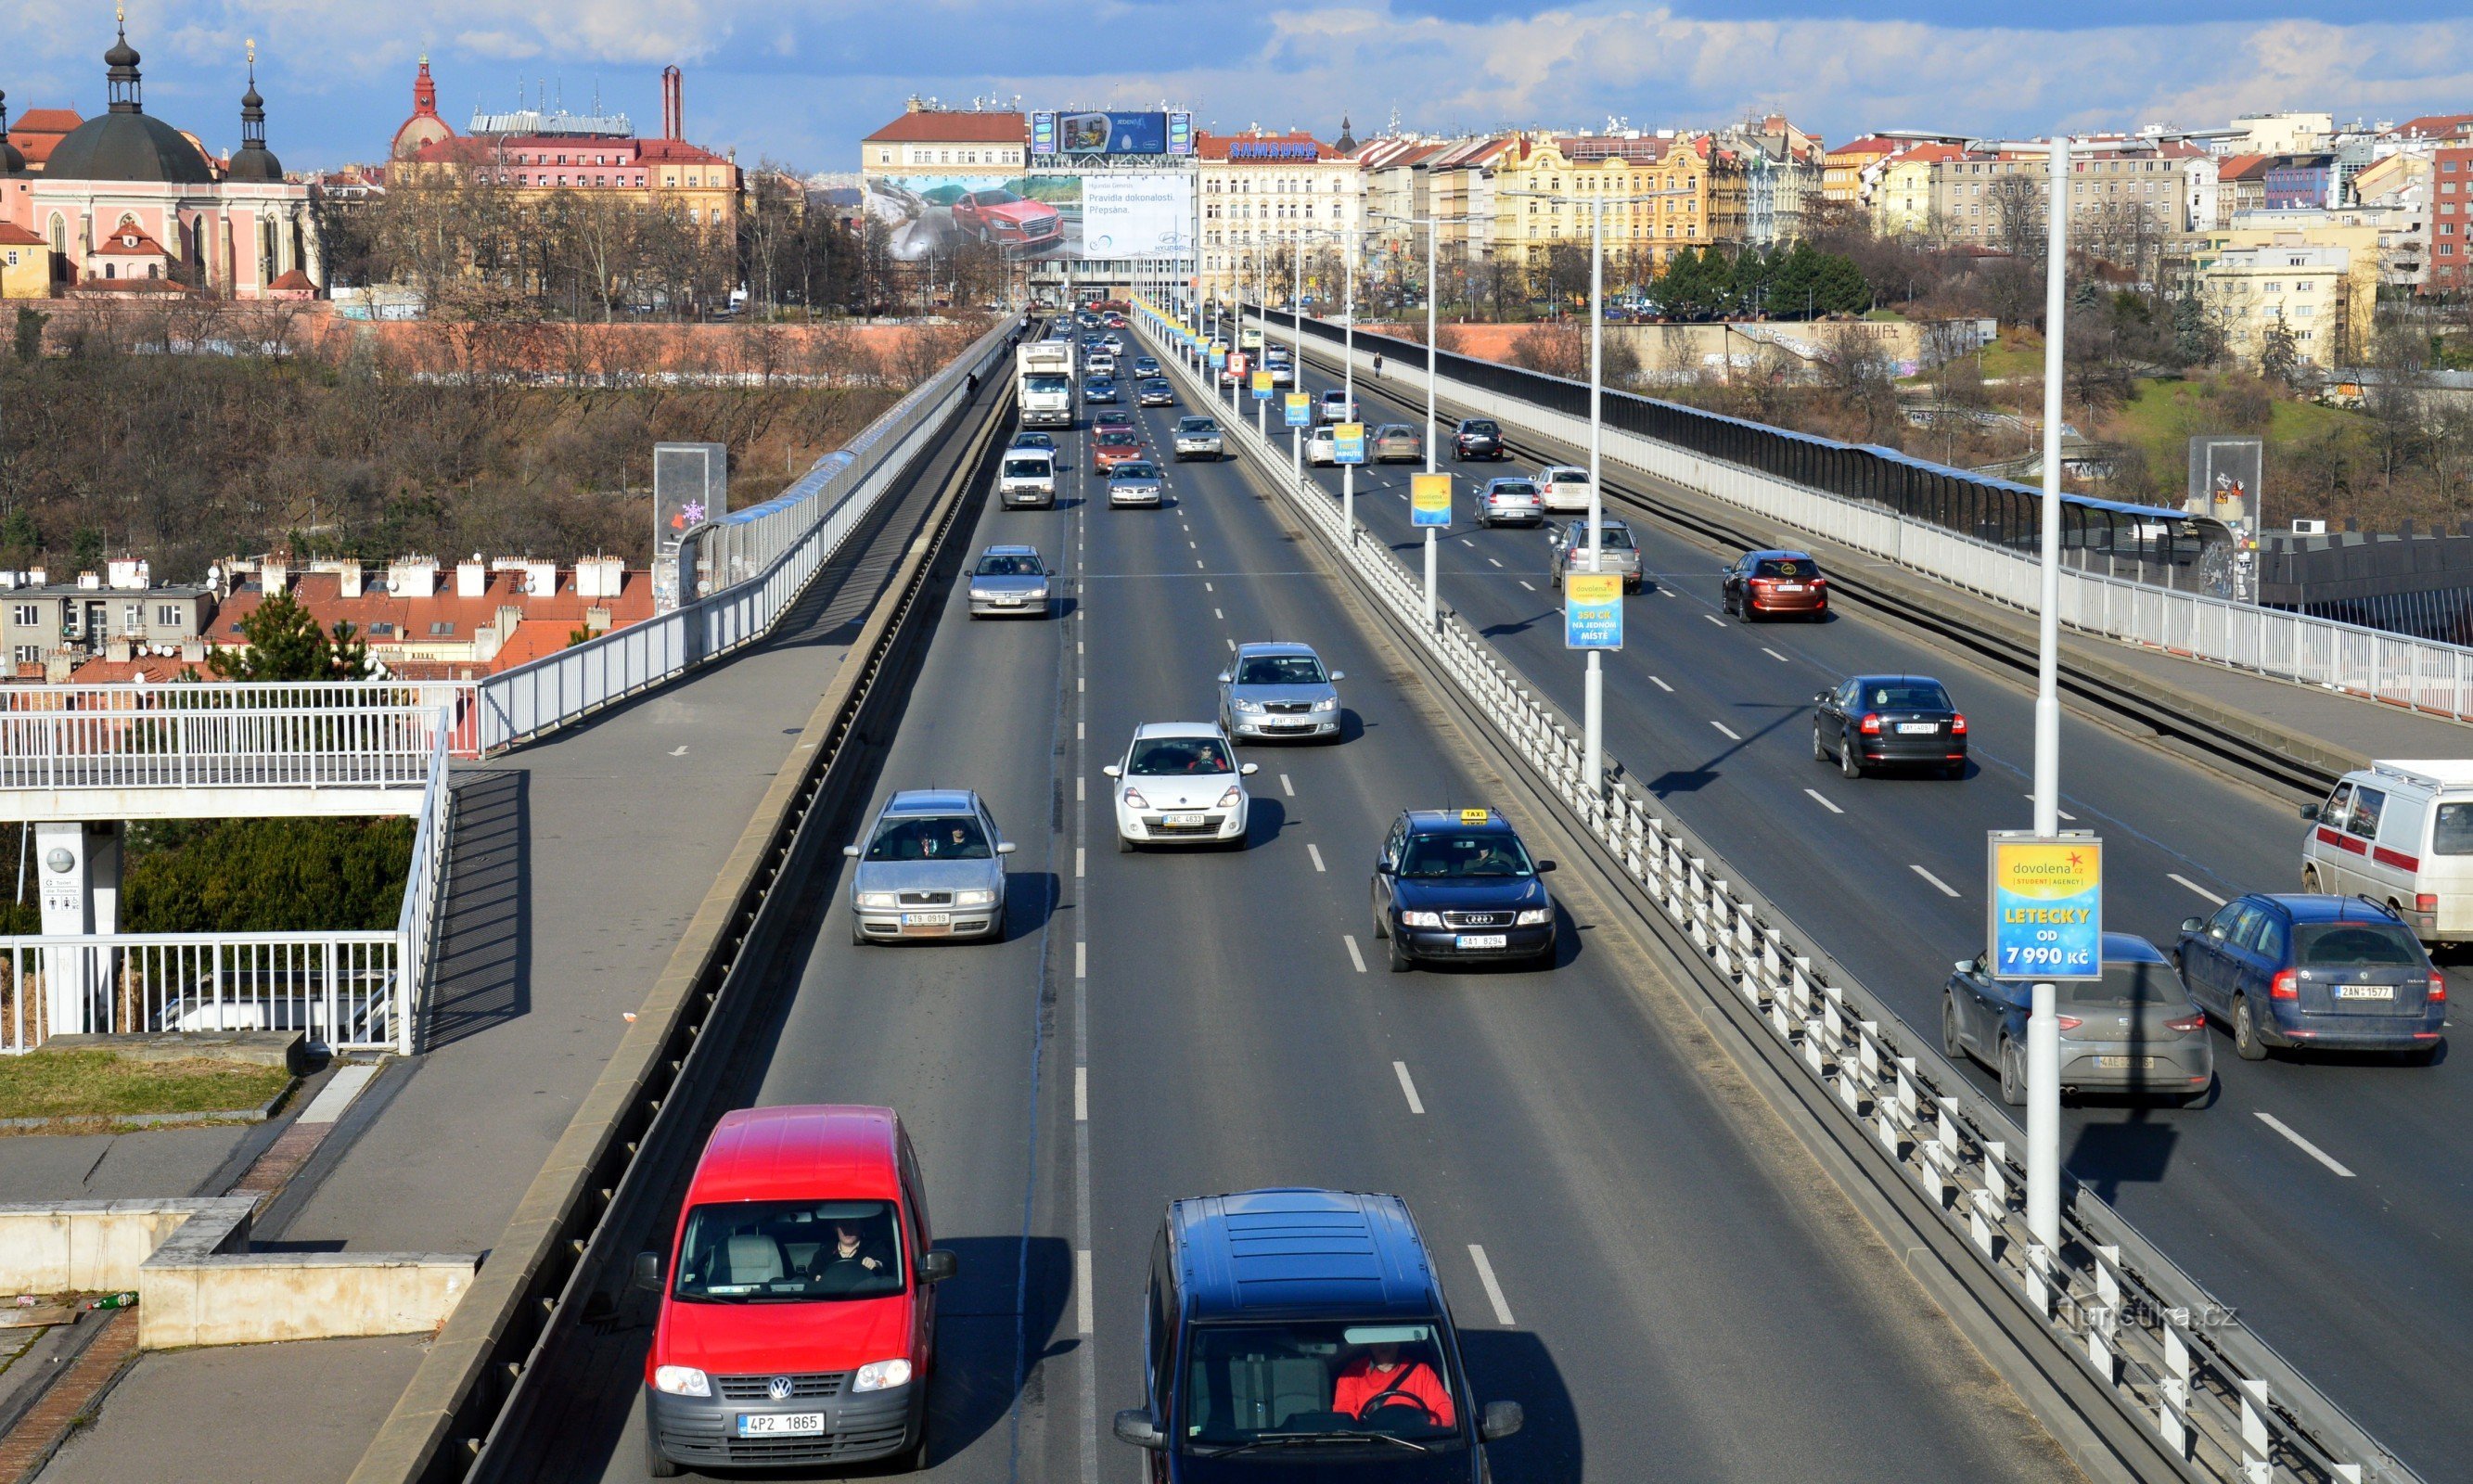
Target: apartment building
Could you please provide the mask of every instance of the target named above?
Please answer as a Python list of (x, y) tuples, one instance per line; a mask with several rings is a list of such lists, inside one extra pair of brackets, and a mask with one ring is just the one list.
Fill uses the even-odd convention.
[[(1628, 254), (1658, 270), (1677, 251), (1694, 250), (1715, 242), (1712, 160), (1696, 139), (1664, 131), (1660, 134), (1518, 135), (1496, 166), (1494, 229), (1495, 251), (1532, 264), (1542, 263), (1557, 241), (1587, 246), (1595, 228), (1592, 199), (1605, 198), (1604, 239), (1608, 254)], [(1731, 186), (1730, 215), (1741, 221), (1740, 180)]]
[(1827, 151), (1823, 158), (1822, 196), (1827, 201), (1868, 209), (1883, 161), (1902, 149), (1900, 142), (1868, 134)]
[(1497, 212), (1496, 184), (1499, 162), (1513, 150), (1514, 141), (1500, 137), (1479, 137), (1452, 144), (1426, 163), (1428, 200), (1432, 214), (1439, 219), (1437, 252), (1444, 262), (1478, 262), (1490, 258), (1494, 250), (1493, 227)]
[(2354, 302), (2351, 254), (2345, 248), (2289, 245), (2232, 248), (2217, 253), (2197, 276), (2200, 298), (2223, 329), (2228, 348), (2239, 360), (2259, 363), (2279, 327), (2291, 337), (2293, 352), (2303, 363), (2327, 368), (2348, 361), (2373, 305)]
[(1353, 155), (1300, 130), (1275, 133), (1257, 130), (1238, 133), (1197, 132), (1195, 191), (1200, 218), (1199, 289), (1206, 298), (1230, 298), (1239, 290), (1279, 289), (1270, 280), (1283, 273), (1294, 277), (1301, 253), (1309, 291), (1336, 299), (1342, 291), (1341, 275), (1317, 271), (1316, 264), (1342, 265), (1343, 255), (1362, 262), (1363, 200), (1357, 162)]
[(2432, 156), (2428, 204), (2428, 269), (2423, 292), (2447, 296), (2473, 289), (2473, 143), (2437, 148)]
[(114, 561), (103, 574), (82, 573), (75, 582), (54, 584), (46, 570), (0, 571), (0, 654), (7, 656), (9, 678), (20, 681), (65, 680), (76, 665), (90, 658), (144, 653), (169, 658), (195, 652), (199, 639), (216, 613), (216, 593), (205, 585), (155, 585), (145, 562)]

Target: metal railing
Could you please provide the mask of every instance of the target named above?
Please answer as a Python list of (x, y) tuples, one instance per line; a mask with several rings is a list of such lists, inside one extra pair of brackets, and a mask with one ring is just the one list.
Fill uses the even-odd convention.
[(413, 1054), (417, 1021), (430, 991), (431, 955), (440, 910), (447, 885), (447, 854), (450, 848), (453, 802), (447, 730), (443, 717), (431, 757), (396, 929), (402, 982), (411, 997), (396, 1019), (396, 1051), (404, 1056)]
[(28, 936), (0, 938), (0, 1054), (33, 1050), (65, 1023), (90, 1034), (259, 1030), (305, 1032), (312, 1044), (333, 1051), (397, 1051), (405, 1044), (413, 995), (397, 932), (345, 932)]
[(997, 325), (863, 430), (847, 447), (820, 461), (782, 495), (690, 533), (679, 557), (682, 570), (712, 587), (684, 600), (677, 610), (483, 680), (479, 697), (479, 747), (484, 754), (532, 736), (672, 678), (696, 665), (765, 635), (923, 449), (948, 429), (972, 380), (983, 380), (1008, 357), (1016, 321)]
[[(1580, 730), (1453, 613), (1428, 627), (1421, 585), (1381, 541), (1345, 529), (1336, 500), (1238, 418), (1221, 428), (1375, 599), (1628, 879), (1682, 934), (1797, 1065), (1895, 1165), (1935, 1214), (2129, 1420), (2193, 1477), (2254, 1484), (2414, 1480), (2416, 1476), (2099, 1198), (2065, 1180), (2062, 1250), (2035, 1245), (2024, 1225), (2024, 1171), (2012, 1144), (2018, 1134), (1933, 1046), (1835, 963), (1609, 756), (1602, 778), (1585, 779)], [(1181, 359), (1166, 354), (1179, 373), (1207, 395)]]
[(0, 687), (0, 789), (69, 790), (113, 788), (420, 787), (439, 741), (469, 747), (470, 682), (377, 681), (351, 682), (173, 682), (157, 684), (30, 684)]
[[(2473, 722), (2473, 648), (2251, 604), (2197, 589), (2204, 551), (2157, 551), (2090, 526), (2064, 545), (2061, 619), (2082, 632), (2233, 668)], [(2039, 601), (2038, 564), (2032, 556), (1901, 512), (1876, 500), (1838, 494), (1608, 423), (1601, 437), (1606, 459), (1911, 569), (2012, 608), (2032, 611)], [(1466, 410), (1583, 447), (1589, 431), (1583, 417), (1450, 373), (1462, 359), (1444, 351), (1440, 394)], [(1424, 347), (1362, 335), (1355, 353), (1364, 379), (1377, 350), (1395, 373)], [(1584, 393), (1586, 385), (1491, 363), (1483, 364), (1488, 380)], [(1337, 329), (1309, 319), (1305, 330), (1333, 359), (1345, 355)], [(1799, 443), (1840, 447), (1792, 434)]]

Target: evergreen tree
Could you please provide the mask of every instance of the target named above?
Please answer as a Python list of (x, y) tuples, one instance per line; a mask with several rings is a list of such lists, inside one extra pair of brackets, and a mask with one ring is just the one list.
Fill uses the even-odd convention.
[(269, 595), (240, 625), (248, 648), (238, 651), (219, 650), (208, 656), (209, 668), (221, 680), (252, 682), (353, 681), (367, 679), (372, 672), (366, 646), (348, 622), (338, 621), (330, 634), (321, 630), (314, 616), (286, 590)]
[(1876, 300), (1874, 288), (1852, 259), (1839, 254), (1820, 254), (1814, 280), (1814, 302), (1819, 313), (1862, 314), (1871, 309)]

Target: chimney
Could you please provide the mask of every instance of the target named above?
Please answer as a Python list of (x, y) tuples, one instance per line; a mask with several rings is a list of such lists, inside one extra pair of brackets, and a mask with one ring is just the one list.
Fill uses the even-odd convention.
[(358, 599), (364, 595), (364, 573), (362, 563), (357, 558), (342, 558), (335, 562), (338, 580), (339, 596), (346, 599)]
[(554, 562), (526, 560), (521, 565), (526, 575), (526, 595), (539, 599), (555, 596), (557, 589), (558, 567)]
[(518, 605), (501, 604), (496, 610), (495, 628), (502, 644), (513, 636), (523, 618), (523, 610)]
[(290, 574), (290, 556), (287, 551), (269, 552), (260, 562), (260, 585), (263, 593), (269, 596), (287, 590)]
[(105, 646), (105, 658), (116, 662), (129, 662), (132, 657), (132, 641), (127, 636), (115, 636), (108, 639)]
[(179, 658), (187, 663), (195, 664), (204, 663), (206, 658), (206, 648), (203, 638), (195, 637), (187, 637), (182, 640), (179, 647)]
[(108, 562), (107, 567), (108, 586), (115, 590), (142, 590), (148, 586), (146, 564), (133, 559), (115, 559)]
[(669, 65), (662, 72), (662, 138), (675, 141), (683, 139), (683, 83), (681, 69), (675, 65)]
[(609, 599), (620, 596), (623, 584), (624, 567), (620, 558), (597, 555), (578, 561), (576, 571), (577, 596), (588, 599)]
[(460, 598), (477, 598), (485, 596), (488, 584), (487, 566), (479, 560), (458, 562), (455, 569), (456, 595)]
[(81, 571), (78, 576), (77, 585), (82, 590), (100, 590), (102, 584), (100, 576), (92, 571)]
[(390, 595), (400, 598), (428, 599), (436, 595), (439, 565), (434, 558), (407, 557), (389, 563), (387, 582)]
[(586, 627), (588, 631), (596, 634), (608, 632), (613, 625), (613, 615), (612, 610), (607, 605), (597, 605), (586, 610)]

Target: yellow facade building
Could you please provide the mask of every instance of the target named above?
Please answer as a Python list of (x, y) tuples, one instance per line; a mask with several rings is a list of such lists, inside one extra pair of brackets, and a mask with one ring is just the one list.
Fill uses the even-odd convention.
[(1678, 251), (1696, 250), (1715, 240), (1712, 171), (1698, 140), (1689, 137), (1556, 136), (1521, 134), (1496, 159), (1494, 190), (1496, 255), (1535, 265), (1543, 262), (1555, 242), (1591, 243), (1596, 199), (1604, 199), (1604, 240), (1608, 254), (1642, 253), (1659, 269)]

